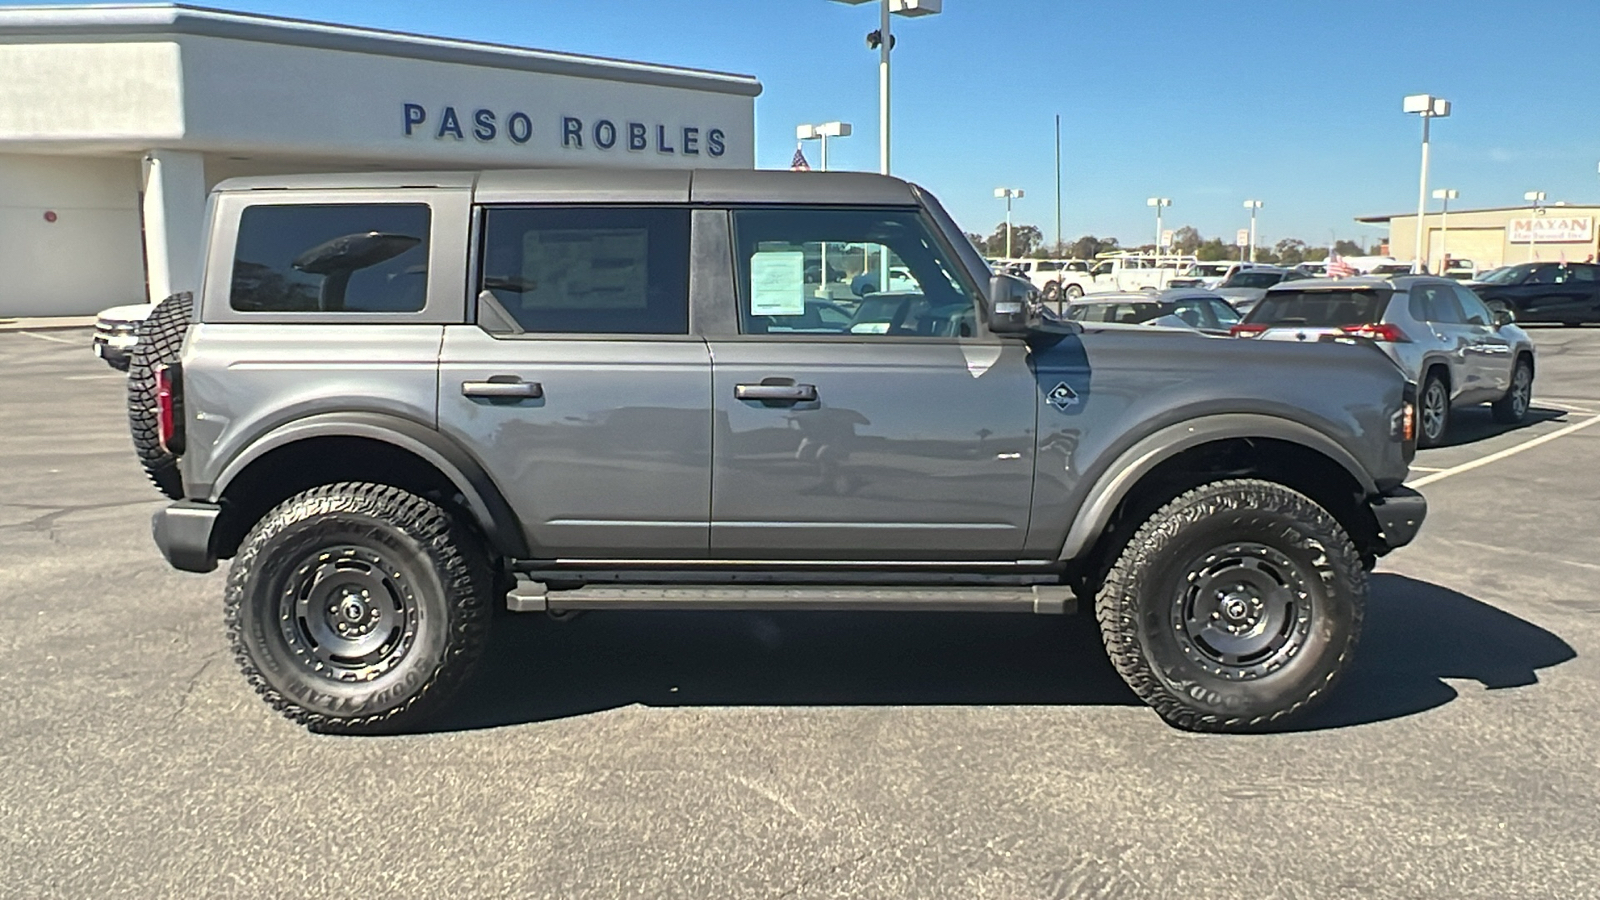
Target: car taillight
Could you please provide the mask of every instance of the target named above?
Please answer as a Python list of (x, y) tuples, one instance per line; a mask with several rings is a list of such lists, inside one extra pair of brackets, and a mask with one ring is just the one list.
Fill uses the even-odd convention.
[(1267, 330), (1268, 326), (1264, 324), (1256, 323), (1240, 323), (1231, 327), (1230, 334), (1236, 337), (1253, 338), (1259, 336)]
[(181, 453), (181, 427), (180, 370), (174, 366), (163, 366), (155, 369), (158, 436), (161, 447), (170, 453)]
[(1410, 342), (1409, 337), (1396, 325), (1389, 323), (1368, 323), (1370, 324), (1347, 325), (1340, 328), (1344, 333), (1369, 339), (1378, 342), (1388, 342), (1401, 343)]

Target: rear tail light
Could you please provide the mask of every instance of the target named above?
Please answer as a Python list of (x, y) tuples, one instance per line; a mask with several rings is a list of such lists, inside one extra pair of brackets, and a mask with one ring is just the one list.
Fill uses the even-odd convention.
[(1259, 336), (1267, 330), (1268, 326), (1264, 324), (1256, 323), (1242, 323), (1232, 326), (1230, 333), (1234, 337), (1254, 338)]
[(1340, 328), (1344, 333), (1378, 342), (1406, 343), (1410, 341), (1409, 337), (1396, 325), (1388, 323), (1349, 325)]
[(162, 366), (155, 371), (158, 436), (161, 447), (169, 453), (182, 454), (181, 370), (176, 366)]

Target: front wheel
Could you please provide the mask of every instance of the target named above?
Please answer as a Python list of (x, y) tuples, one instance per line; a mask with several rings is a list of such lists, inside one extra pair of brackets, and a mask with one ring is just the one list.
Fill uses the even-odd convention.
[(1360, 632), (1367, 591), (1366, 574), (1355, 546), (1338, 521), (1310, 498), (1273, 482), (1244, 479), (1213, 482), (1185, 493), (1152, 515), (1136, 532), (1105, 579), (1096, 598), (1096, 615), (1111, 662), (1135, 693), (1171, 725), (1193, 731), (1252, 731), (1274, 726), (1321, 701), (1347, 665)]
[(1075, 300), (1081, 298), (1084, 294), (1083, 289), (1078, 284), (1073, 284), (1067, 286), (1064, 292), (1065, 296), (1070, 300)]
[(255, 690), (281, 714), (318, 732), (381, 733), (409, 729), (437, 709), (468, 675), (486, 640), (494, 575), (473, 537), (436, 503), (391, 486), (343, 482), (316, 488), (289, 498), (262, 518), (245, 538), (230, 570), (225, 597), (225, 620), (237, 662)]

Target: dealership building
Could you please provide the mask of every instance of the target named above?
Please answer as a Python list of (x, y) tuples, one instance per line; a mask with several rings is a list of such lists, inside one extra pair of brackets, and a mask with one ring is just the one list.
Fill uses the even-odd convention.
[(236, 176), (313, 172), (516, 167), (751, 168), (754, 162), (754, 102), (762, 87), (754, 77), (165, 4), (0, 8), (0, 317), (78, 315), (196, 287), (207, 193), (219, 180)]
[[(1581, 262), (1594, 259), (1599, 247), (1595, 226), (1600, 207), (1553, 204), (1535, 208), (1528, 206), (1429, 212), (1424, 219), (1423, 249), (1429, 272), (1441, 272), (1445, 255), (1455, 261), (1470, 260), (1479, 271), (1527, 261)], [(1413, 260), (1417, 244), (1417, 218), (1416, 214), (1362, 217), (1357, 222), (1390, 226), (1389, 255), (1401, 261)]]

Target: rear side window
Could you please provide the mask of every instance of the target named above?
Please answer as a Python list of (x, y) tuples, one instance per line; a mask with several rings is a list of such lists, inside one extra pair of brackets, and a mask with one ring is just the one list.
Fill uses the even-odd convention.
[(688, 245), (690, 226), (688, 210), (663, 208), (533, 208), (490, 208), (485, 214), (481, 271), (478, 284), (479, 325), (492, 333), (688, 334)]
[(1272, 291), (1246, 316), (1245, 322), (1268, 325), (1281, 324), (1318, 328), (1335, 328), (1347, 325), (1369, 324), (1380, 321), (1392, 292), (1386, 289), (1356, 289), (1358, 290)]
[(241, 214), (230, 289), (230, 305), (234, 310), (248, 312), (415, 312), (423, 309), (427, 293), (430, 211), (426, 204), (251, 205)]
[(1466, 318), (1453, 286), (1419, 284), (1412, 287), (1409, 293), (1409, 311), (1412, 317), (1420, 321), (1443, 324), (1465, 324)]

